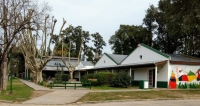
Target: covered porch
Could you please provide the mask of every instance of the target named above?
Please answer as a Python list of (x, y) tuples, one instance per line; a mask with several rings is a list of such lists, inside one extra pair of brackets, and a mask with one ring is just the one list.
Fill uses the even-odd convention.
[(166, 61), (160, 61), (144, 63), (133, 64), (119, 65), (107, 67), (96, 67), (91, 69), (87, 69), (86, 72), (87, 74), (90, 73), (107, 72), (118, 73), (118, 72), (123, 70), (124, 71), (130, 75), (132, 79), (131, 80), (131, 85), (135, 86), (139, 86), (139, 81), (144, 81), (144, 80), (149, 82), (149, 87), (152, 88), (168, 88), (168, 67), (169, 63), (167, 59)]

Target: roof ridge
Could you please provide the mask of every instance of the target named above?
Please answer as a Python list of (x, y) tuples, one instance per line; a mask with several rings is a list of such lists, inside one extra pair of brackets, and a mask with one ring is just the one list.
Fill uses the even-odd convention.
[(145, 44), (141, 43), (138, 45), (141, 45), (159, 54), (167, 58), (171, 57), (170, 56), (162, 52), (151, 47)]
[(105, 53), (104, 54), (108, 57), (114, 62), (118, 65), (118, 64), (109, 54)]

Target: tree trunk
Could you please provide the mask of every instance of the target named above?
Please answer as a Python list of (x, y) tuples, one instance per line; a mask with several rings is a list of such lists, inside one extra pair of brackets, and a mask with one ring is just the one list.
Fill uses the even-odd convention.
[(70, 79), (73, 80), (73, 71), (69, 71), (70, 75)]
[(2, 58), (4, 58), (3, 61), (3, 90), (6, 90), (7, 89), (8, 77), (8, 72), (7, 68), (8, 70), (7, 65), (7, 61), (8, 63), (7, 56), (7, 52), (6, 52), (4, 57)]
[(36, 84), (38, 82), (42, 82), (43, 81), (42, 74), (42, 70), (38, 71), (36, 73)]
[(2, 74), (3, 76), (2, 71), (2, 66), (0, 64), (0, 94), (2, 92), (3, 84), (3, 83), (2, 80), (3, 82), (2, 77), (3, 77)]

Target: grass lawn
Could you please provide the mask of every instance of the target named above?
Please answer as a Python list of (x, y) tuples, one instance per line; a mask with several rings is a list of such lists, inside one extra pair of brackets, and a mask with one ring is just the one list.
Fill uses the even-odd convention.
[(30, 99), (31, 96), (33, 92), (33, 89), (30, 88), (24, 84), (18, 79), (13, 79), (13, 85), (12, 83), (13, 87), (12, 85), (13, 90), (11, 91), (14, 93), (10, 94), (10, 85), (8, 85), (7, 90), (4, 91), (0, 93), (0, 100), (8, 100), (18, 102), (24, 101)]
[(119, 92), (91, 92), (85, 95), (85, 96), (78, 100), (78, 102), (95, 101), (99, 101), (112, 100), (116, 100), (133, 99), (156, 99), (173, 98), (200, 98), (200, 90), (161, 90), (159, 91), (151, 90), (149, 91), (135, 91)]

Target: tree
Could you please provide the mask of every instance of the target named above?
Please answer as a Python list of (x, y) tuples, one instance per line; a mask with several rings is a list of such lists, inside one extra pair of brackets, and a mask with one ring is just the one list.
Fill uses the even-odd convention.
[(84, 31), (83, 29), (82, 33), (83, 39), (83, 54), (81, 60), (84, 61), (85, 61), (85, 57), (88, 53), (89, 51), (88, 50), (90, 49), (87, 44), (88, 42), (89, 44), (90, 36), (90, 35), (88, 31)]
[(82, 62), (83, 61), (85, 60), (85, 56), (87, 53), (88, 46), (87, 43), (89, 42), (90, 38), (90, 36), (89, 31), (84, 31), (81, 26), (79, 26), (75, 27), (70, 25), (70, 27), (62, 31), (62, 36), (64, 36), (64, 44), (68, 45), (69, 48), (69, 41), (71, 38), (71, 47), (70, 56), (73, 57), (77, 57), (80, 49), (79, 50), (80, 46), (81, 39), (83, 39), (82, 50), (83, 50), (83, 54), (81, 58)]
[(93, 38), (92, 42), (94, 42), (95, 50), (94, 48), (95, 55), (95, 59), (93, 59), (97, 62), (99, 58), (99, 55), (103, 54), (102, 53), (103, 46), (107, 46), (106, 45), (105, 41), (104, 41), (102, 36), (97, 32), (98, 33), (91, 34), (91, 35)]
[[(30, 30), (24, 30), (22, 34), (22, 38), (21, 38), (19, 43), (20, 45), (21, 50), (25, 58), (25, 62), (27, 67), (31, 70), (33, 80), (34, 80), (35, 83), (43, 81), (42, 74), (42, 70), (48, 62), (52, 59), (53, 55), (59, 44), (59, 39), (61, 35), (61, 32), (66, 22), (63, 18), (63, 24), (60, 30), (59, 36), (58, 37), (55, 42), (55, 46), (53, 47), (53, 51), (51, 55), (48, 54), (50, 50), (46, 48), (50, 48), (53, 36), (55, 24), (56, 24), (57, 20), (52, 17), (52, 21), (51, 32), (49, 33), (50, 39), (47, 46), (47, 35), (48, 33), (46, 25), (47, 21), (49, 17), (50, 16), (46, 16), (45, 19), (45, 23), (43, 31), (44, 37), (44, 38), (41, 45), (39, 49), (37, 49), (37, 45), (36, 44), (37, 40), (35, 38), (33, 34), (34, 33), (38, 34), (39, 28), (34, 32)], [(30, 28), (30, 25), (29, 26)]]
[(90, 61), (94, 63), (94, 57), (93, 50), (94, 52), (93, 47), (88, 47), (87, 52), (87, 56), (86, 54), (87, 58), (87, 59), (85, 60)]
[(157, 36), (154, 41), (153, 47), (163, 52), (171, 54), (175, 54), (177, 53), (189, 55), (194, 56), (199, 56), (200, 58), (200, 39), (199, 41), (200, 36), (199, 25), (200, 20), (199, 16), (200, 14), (199, 10), (200, 4), (199, 0), (170, 0), (160, 0), (157, 8), (153, 6), (149, 6), (151, 7), (147, 10), (146, 16), (143, 21), (145, 22), (143, 23), (148, 23), (150, 19), (152, 24), (144, 24), (150, 27), (154, 27), (156, 24), (156, 33), (155, 33)]
[[(36, 26), (36, 24), (41, 24), (41, 16), (45, 15), (49, 10), (50, 9), (46, 2), (45, 4), (39, 7), (39, 6), (36, 2), (29, 0), (0, 0), (0, 44), (1, 48), (0, 59), (0, 92), (2, 89), (6, 90), (8, 78), (8, 55), (11, 50), (12, 47), (17, 44), (17, 39), (15, 38), (19, 38), (19, 37), (22, 32), (22, 30), (28, 29), (32, 30), (35, 28), (33, 27), (28, 27), (28, 23), (29, 24), (32, 26)], [(3, 82), (2, 79), (2, 75), (3, 77)]]
[[(83, 40), (82, 42), (82, 37), (79, 38), (81, 39), (79, 43), (81, 45), (77, 45), (75, 46), (80, 47), (78, 48), (80, 49), (75, 51), (79, 51), (77, 58), (78, 59), (75, 65), (71, 64), (71, 48), (72, 40), (73, 36), (68, 36), (69, 44), (68, 42), (69, 45), (68, 50), (68, 54), (67, 52), (68, 56), (68, 64), (66, 63), (65, 58), (63, 54), (64, 42), (65, 38), (66, 37), (62, 36), (62, 60), (65, 66), (68, 70), (70, 74), (70, 80), (73, 81), (73, 73), (78, 65), (79, 65), (81, 52), (82, 50), (82, 44)], [(67, 34), (68, 32), (69, 30), (70, 32), (71, 26), (69, 26), (65, 31), (65, 35), (69, 35)]]
[(116, 31), (114, 35), (113, 34), (109, 40), (109, 44), (111, 45), (111, 49), (113, 50), (115, 54), (120, 54), (129, 55), (134, 49), (135, 48), (137, 47), (137, 44), (142, 43), (148, 44), (149, 43), (150, 45), (151, 39), (153, 38), (149, 39), (149, 33), (147, 29), (141, 26), (137, 26), (131, 25), (133, 26), (127, 25), (120, 25), (120, 28)]

